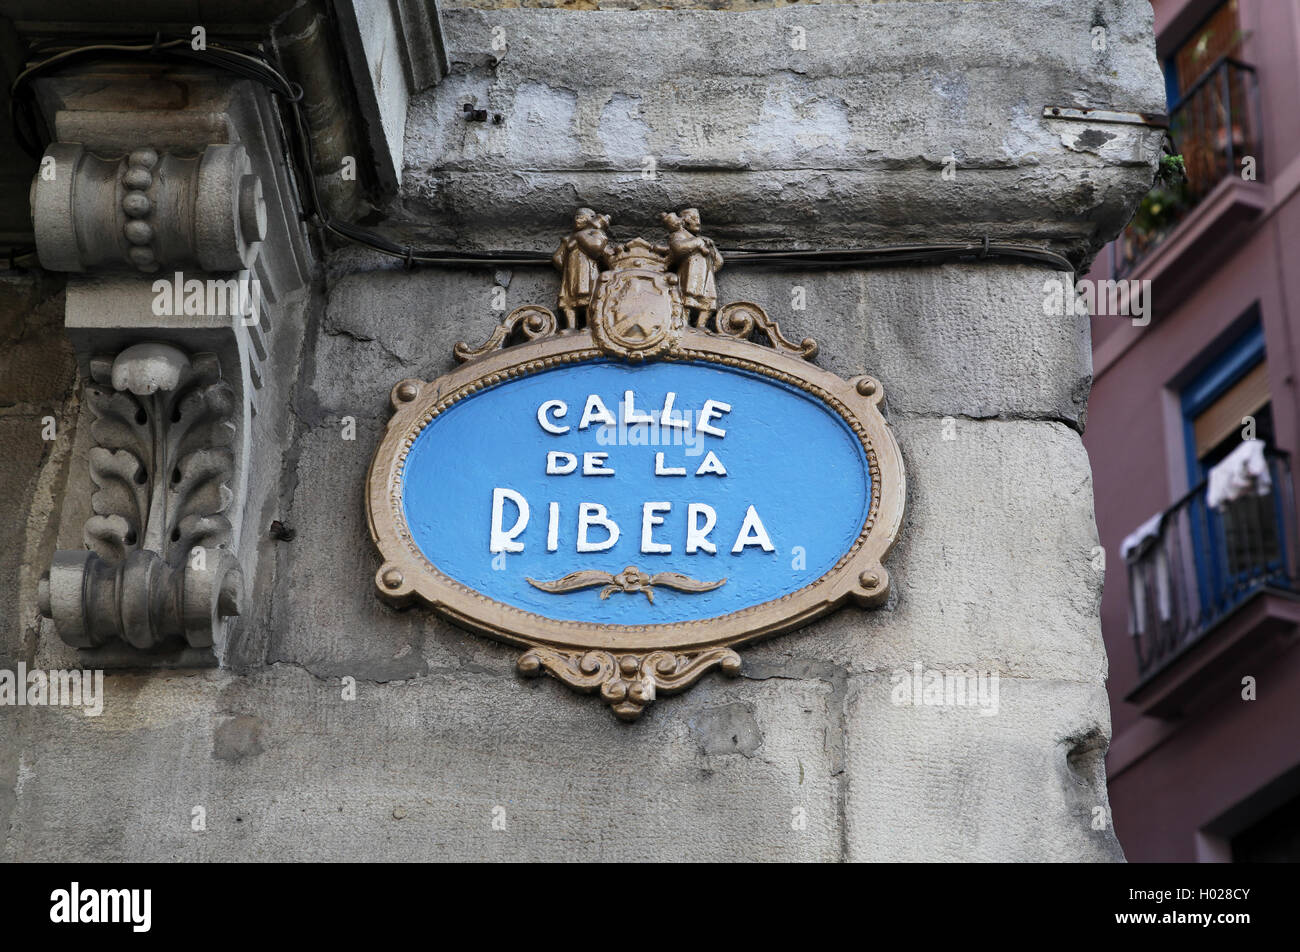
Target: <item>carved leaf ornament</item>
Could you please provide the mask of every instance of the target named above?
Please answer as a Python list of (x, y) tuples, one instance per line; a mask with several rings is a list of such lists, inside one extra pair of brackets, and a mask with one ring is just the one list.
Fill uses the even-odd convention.
[(119, 638), (135, 648), (153, 650), (181, 638), (192, 647), (209, 647), (221, 619), (237, 615), (244, 582), (231, 551), (232, 527), (225, 514), (230, 504), (235, 461), (232, 445), (235, 395), (213, 354), (189, 355), (167, 343), (140, 343), (113, 357), (93, 358), (86, 396), (93, 415), (89, 469), (95, 490), (91, 498), (93, 514), (83, 526), (87, 551), (58, 551), (41, 586), (42, 612), (55, 620), (61, 638), (78, 647), (93, 648)]

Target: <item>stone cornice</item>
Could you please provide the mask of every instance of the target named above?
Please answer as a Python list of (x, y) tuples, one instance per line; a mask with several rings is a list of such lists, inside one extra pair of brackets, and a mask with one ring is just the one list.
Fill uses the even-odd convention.
[[(1089, 106), (1135, 113), (1163, 113), (1162, 81), (1153, 50), (1151, 8), (1139, 0), (1106, 4), (1104, 50), (1095, 49), (1094, 7), (1065, 0), (1007, 0), (997, 3), (936, 3), (929, 23), (909, 4), (804, 7), (755, 12), (651, 11), (444, 10), (452, 72), (438, 86), (413, 99), (408, 124), (402, 206), (393, 216), (418, 220), (426, 243), (435, 238), (543, 248), (546, 236), (574, 203), (621, 209), (615, 229), (647, 227), (659, 208), (697, 204), (723, 242), (778, 247), (991, 239), (1033, 242), (1083, 262), (1127, 221), (1152, 177), (1163, 133), (1154, 127), (1044, 118), (1045, 106)], [(465, 103), (503, 117), (500, 123), (466, 121)]]

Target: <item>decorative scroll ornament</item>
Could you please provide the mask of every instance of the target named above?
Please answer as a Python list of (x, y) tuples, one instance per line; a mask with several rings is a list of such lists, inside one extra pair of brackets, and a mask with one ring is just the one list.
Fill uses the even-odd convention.
[(527, 582), (538, 589), (552, 593), (561, 594), (604, 585), (599, 595), (602, 600), (617, 592), (644, 594), (652, 605), (654, 600), (653, 588), (658, 585), (684, 592), (708, 592), (726, 583), (726, 579), (709, 582), (700, 581), (679, 573), (661, 572), (650, 575), (634, 566), (629, 566), (616, 575), (597, 570), (586, 570), (574, 572), (554, 581), (538, 581), (528, 577)]
[(510, 312), (501, 325), (494, 330), (488, 340), (478, 348), (471, 348), (463, 342), (458, 342), (453, 349), (457, 361), (465, 362), (501, 349), (516, 333), (520, 333), (529, 341), (554, 335), (558, 329), (555, 315), (544, 307), (533, 305), (524, 305)]
[[(684, 690), (714, 668), (735, 676), (742, 666), (734, 646), (797, 628), (847, 603), (876, 606), (888, 597), (889, 577), (882, 564), (900, 529), (906, 488), (899, 449), (881, 411), (883, 388), (869, 375), (846, 380), (811, 365), (816, 341), (792, 342), (757, 303), (719, 304), (714, 276), (724, 262), (693, 209), (661, 216), (668, 235), (663, 243), (611, 238), (609, 217), (583, 207), (552, 259), (561, 277), (556, 311), (534, 304), (513, 309), (482, 345), (456, 344), (454, 354), (463, 367), (435, 381), (402, 380), (390, 392), (394, 414), (370, 467), (367, 483), (369, 527), (384, 560), (375, 577), (380, 597), (399, 607), (422, 600), (456, 623), (525, 649), (517, 664), (522, 675), (548, 674), (582, 692), (598, 692), (619, 718), (634, 721), (658, 695)], [(627, 566), (616, 573), (590, 566), (598, 558)]]
[(119, 639), (138, 649), (155, 649), (178, 637), (193, 647), (209, 647), (221, 618), (238, 615), (243, 583), (238, 564), (229, 551), (232, 528), (226, 517), (234, 464), (231, 417), (236, 399), (213, 354), (189, 356), (170, 344), (144, 343), (126, 349), (116, 356), (92, 359), (87, 397), (95, 417), (89, 463), (96, 490), (91, 500), (94, 513), (85, 524), (86, 551), (58, 551), (41, 586), (42, 614), (52, 618), (64, 642), (88, 649)]
[(714, 648), (695, 653), (679, 653), (661, 650), (643, 654), (617, 654), (607, 651), (560, 651), (538, 646), (524, 653), (517, 662), (518, 671), (526, 676), (536, 676), (544, 670), (579, 691), (598, 692), (620, 720), (635, 721), (659, 693), (672, 694), (686, 689), (715, 666), (733, 677), (741, 671), (741, 658), (730, 648)]

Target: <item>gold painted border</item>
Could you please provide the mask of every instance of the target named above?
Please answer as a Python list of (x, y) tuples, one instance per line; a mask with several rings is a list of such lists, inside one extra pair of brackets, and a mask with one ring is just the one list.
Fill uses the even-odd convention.
[(887, 599), (890, 581), (882, 563), (896, 540), (904, 513), (905, 474), (897, 441), (878, 408), (884, 397), (880, 383), (867, 375), (846, 380), (794, 356), (753, 343), (687, 328), (676, 350), (658, 359), (713, 363), (760, 374), (807, 392), (836, 411), (862, 443), (872, 479), (872, 498), (864, 524), (854, 543), (828, 572), (800, 589), (776, 599), (708, 619), (650, 625), (626, 626), (553, 619), (499, 602), (444, 575), (424, 557), (412, 539), (401, 508), (401, 477), (410, 448), (425, 426), (456, 402), (497, 384), (560, 366), (605, 357), (586, 330), (510, 347), (473, 361), (429, 383), (410, 378), (395, 385), (389, 397), (394, 411), (367, 474), (367, 514), (370, 533), (384, 560), (375, 577), (380, 596), (392, 604), (405, 605), (419, 599), (458, 625), (511, 644), (574, 651), (644, 652), (665, 649), (682, 653), (738, 645), (799, 628), (852, 600), (862, 606), (878, 605)]

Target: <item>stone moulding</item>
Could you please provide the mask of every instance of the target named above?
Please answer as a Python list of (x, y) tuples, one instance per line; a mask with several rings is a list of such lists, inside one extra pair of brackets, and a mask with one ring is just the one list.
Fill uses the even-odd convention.
[(93, 649), (118, 638), (138, 649), (154, 649), (180, 637), (192, 647), (210, 647), (221, 619), (239, 614), (243, 583), (239, 566), (229, 550), (233, 528), (226, 517), (235, 462), (232, 446), (235, 395), (213, 354), (188, 355), (169, 344), (143, 343), (128, 348), (113, 358), (93, 358), (86, 395), (95, 418), (91, 428), (90, 472), (96, 489), (91, 498), (94, 514), (85, 524), (86, 551), (58, 551), (40, 587), (41, 612), (54, 620), (60, 637), (71, 646)]
[[(434, 381), (403, 379), (389, 393), (394, 412), (372, 461), (367, 480), (367, 524), (384, 561), (374, 577), (379, 596), (396, 607), (422, 601), (459, 626), (526, 648), (517, 665), (523, 675), (548, 673), (579, 691), (598, 691), (619, 718), (634, 720), (658, 694), (683, 690), (715, 667), (734, 676), (741, 668), (734, 646), (796, 629), (844, 605), (877, 606), (887, 599), (890, 581), (882, 563), (898, 535), (904, 509), (905, 475), (899, 448), (880, 410), (884, 395), (879, 381), (866, 375), (845, 379), (809, 364), (816, 342), (790, 343), (759, 305), (741, 301), (716, 308), (710, 277), (700, 278), (689, 255), (707, 255), (711, 246), (682, 227), (674, 236), (686, 247), (679, 279), (669, 246), (652, 246), (640, 238), (615, 246), (602, 232), (608, 219), (583, 208), (575, 232), (591, 255), (574, 285), (585, 293), (561, 291), (562, 324), (549, 309), (533, 304), (512, 311), (481, 347), (455, 346), (460, 368)], [(557, 368), (604, 360), (682, 362), (742, 371), (807, 394), (840, 419), (860, 444), (870, 480), (869, 501), (855, 539), (828, 571), (793, 592), (711, 617), (672, 622), (627, 624), (554, 618), (500, 601), (445, 574), (421, 550), (407, 521), (403, 494), (407, 460), (418, 437), (441, 414), (475, 394)], [(692, 594), (718, 589), (727, 579), (697, 579), (678, 573), (649, 574), (641, 569), (591, 566), (558, 578), (526, 580), (532, 587), (557, 595), (602, 584), (600, 598), (640, 594), (653, 606), (655, 584)], [(557, 263), (566, 269), (566, 289), (572, 261), (557, 254)], [(696, 217), (684, 213), (682, 220), (698, 229)]]
[(55, 142), (48, 147), (32, 184), (31, 199), (38, 252), (43, 267), (59, 271), (132, 270), (148, 274), (165, 267), (194, 267), (213, 272), (236, 271), (249, 267), (258, 255), (267, 230), (267, 211), (260, 177), (253, 173), (246, 149), (239, 144), (210, 144), (196, 154), (176, 154), (144, 147), (123, 155), (100, 155), (74, 143)]

